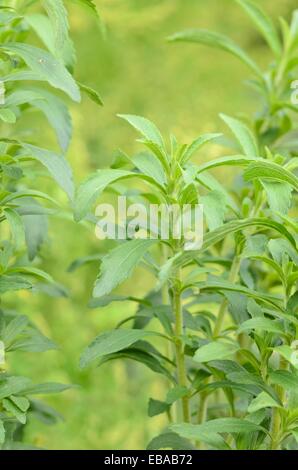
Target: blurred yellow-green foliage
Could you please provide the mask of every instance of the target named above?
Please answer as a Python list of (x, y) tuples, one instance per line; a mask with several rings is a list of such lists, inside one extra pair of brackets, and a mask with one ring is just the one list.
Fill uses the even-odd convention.
[[(181, 141), (186, 142), (203, 132), (226, 131), (218, 117), (219, 111), (234, 115), (243, 112), (253, 112), (258, 106), (253, 95), (242, 83), (249, 75), (249, 71), (232, 56), (195, 45), (170, 45), (164, 39), (170, 34), (188, 27), (201, 27), (220, 31), (231, 36), (247, 49), (263, 67), (271, 61), (267, 49), (247, 17), (232, 0), (124, 0), (96, 0), (96, 4), (105, 23), (106, 35), (104, 39), (94, 20), (75, 6), (70, 11), (72, 33), (78, 53), (76, 76), (80, 81), (96, 88), (103, 98), (105, 106), (101, 109), (85, 97), (81, 106), (72, 104), (74, 135), (68, 155), (78, 183), (94, 169), (108, 166), (118, 148), (131, 152), (137, 148), (134, 132), (116, 116), (117, 112), (143, 115), (154, 121), (164, 133), (174, 132)], [(81, 372), (78, 367), (79, 353), (99, 332), (113, 327), (117, 321), (129, 315), (135, 307), (128, 303), (115, 303), (104, 309), (88, 310), (87, 305), (98, 269), (96, 262), (73, 273), (67, 273), (67, 268), (73, 259), (103, 250), (103, 243), (96, 239), (93, 231), (73, 222), (56, 218), (51, 221), (49, 244), (43, 249), (41, 265), (69, 289), (70, 298), (57, 299), (25, 293), (10, 299), (11, 305), (26, 313), (60, 346), (60, 350), (43, 354), (36, 358), (36, 354), (19, 354), (12, 365), (16, 372), (30, 376), (36, 381), (58, 381), (77, 384), (81, 387), (47, 400), (64, 415), (65, 421), (50, 428), (32, 420), (27, 431), (27, 440), (37, 445), (51, 449), (133, 449), (144, 448), (151, 437), (158, 433), (163, 425), (163, 418), (148, 419), (146, 415), (149, 396), (162, 399), (164, 384), (149, 371), (133, 363), (111, 362), (101, 368)], [(277, 20), (280, 15), (288, 17), (295, 7), (296, 0), (257, 0)], [(150, 282), (139, 270), (131, 281), (126, 283), (120, 290), (140, 295), (147, 293)], [(45, 146), (55, 148), (55, 141), (45, 121), (37, 116), (32, 118), (36, 131), (45, 138)], [(208, 155), (201, 153), (201, 160), (215, 155), (217, 148), (211, 145)]]

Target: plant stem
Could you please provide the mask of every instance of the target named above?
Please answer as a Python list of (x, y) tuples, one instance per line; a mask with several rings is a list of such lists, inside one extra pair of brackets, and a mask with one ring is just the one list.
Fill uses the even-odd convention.
[(207, 401), (208, 395), (209, 394), (202, 392), (200, 398), (200, 402), (198, 412), (198, 424), (201, 424), (205, 422), (207, 414)]
[[(282, 431), (282, 416), (280, 408), (274, 408), (272, 412), (271, 431), (271, 450), (279, 450), (281, 441)], [(276, 386), (276, 391), (283, 405), (285, 405), (286, 393), (284, 388), (280, 386)], [(280, 365), (280, 370), (287, 370), (288, 364), (286, 360), (281, 356)]]
[[(177, 281), (174, 287), (173, 292), (173, 308), (175, 319), (175, 337), (176, 335), (175, 349), (177, 368), (177, 372), (178, 384), (183, 387), (187, 387), (187, 378), (185, 364), (184, 350), (184, 346), (182, 338), (183, 332), (183, 316), (181, 300), (180, 285), (180, 278), (181, 274), (179, 269), (177, 275)], [(189, 398), (186, 396), (181, 398), (181, 404), (183, 420), (188, 423), (190, 422), (190, 413)]]
[[(164, 305), (169, 305), (170, 303), (168, 288), (167, 284), (165, 283), (162, 287), (161, 291), (162, 303)], [(173, 358), (174, 353), (172, 349), (172, 343), (168, 342), (166, 342), (166, 349), (165, 353), (167, 358), (172, 360)], [(167, 255), (167, 247), (164, 245), (162, 245), (161, 250), (161, 254), (162, 264), (165, 264), (168, 258)], [(167, 414), (169, 422), (170, 423), (175, 422), (176, 415), (174, 406), (173, 409), (168, 411)]]
[(278, 450), (279, 448), (279, 439), (281, 424), (281, 419), (279, 411), (277, 408), (274, 408), (272, 412), (271, 437), (271, 450)]
[[(169, 297), (168, 287), (166, 283), (164, 283), (161, 290), (162, 301), (163, 305), (169, 305), (170, 302)], [(167, 247), (163, 244), (161, 248), (161, 258), (162, 264), (165, 264), (167, 262), (168, 258)]]
[[(204, 423), (206, 421), (207, 413), (208, 395), (204, 390), (202, 393), (201, 391), (197, 415), (197, 423), (200, 424)], [(204, 448), (204, 444), (200, 441), (196, 441), (195, 444), (197, 449), (199, 450), (203, 450)]]

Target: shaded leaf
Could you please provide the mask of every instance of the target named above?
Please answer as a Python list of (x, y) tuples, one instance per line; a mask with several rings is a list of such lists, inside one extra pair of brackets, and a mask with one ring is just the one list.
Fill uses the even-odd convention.
[(117, 329), (119, 330), (114, 330), (105, 332), (96, 337), (94, 341), (87, 347), (83, 353), (80, 360), (80, 367), (83, 368), (87, 367), (90, 363), (102, 357), (122, 350), (130, 346), (140, 340), (146, 337), (154, 335), (154, 333), (142, 330)]
[(22, 58), (34, 73), (38, 74), (41, 80), (46, 80), (54, 87), (63, 91), (75, 101), (80, 102), (80, 92), (76, 83), (71, 75), (64, 66), (62, 62), (55, 58), (50, 53), (31, 45), (20, 43), (7, 43), (0, 45), (0, 48), (6, 52), (16, 54)]
[(101, 263), (100, 274), (95, 283), (93, 294), (94, 297), (100, 297), (108, 294), (116, 287), (131, 276), (132, 272), (139, 263), (145, 254), (155, 242), (152, 240), (146, 240), (136, 239), (124, 243), (112, 250), (106, 255), (103, 258)]

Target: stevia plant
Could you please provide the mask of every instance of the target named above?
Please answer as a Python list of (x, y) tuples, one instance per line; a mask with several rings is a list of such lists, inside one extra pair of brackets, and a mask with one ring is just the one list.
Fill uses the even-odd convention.
[[(246, 205), (250, 213), (255, 215), (259, 213), (264, 203), (262, 199), (266, 193), (269, 206), (276, 220), (289, 226), (297, 235), (297, 222), (287, 216), (291, 202), (291, 195), (296, 186), (291, 186), (283, 177), (279, 180), (275, 171), (280, 171), (276, 166), (272, 166), (269, 161), (282, 165), (287, 170), (295, 171), (297, 167), (297, 121), (295, 117), (298, 109), (293, 99), (293, 92), (297, 69), (298, 12), (294, 11), (290, 25), (282, 18), (280, 18), (280, 33), (273, 22), (259, 6), (249, 0), (236, 0), (252, 20), (268, 45), (274, 57), (267, 72), (263, 72), (247, 53), (229, 38), (220, 34), (200, 29), (187, 30), (173, 35), (169, 40), (174, 41), (193, 42), (220, 49), (232, 54), (248, 66), (253, 73), (254, 78), (247, 82), (256, 92), (262, 107), (253, 117), (246, 116), (246, 120), (250, 125), (256, 146), (249, 148), (249, 142), (246, 138), (245, 133), (249, 132), (247, 127), (243, 134), (243, 123), (226, 117), (222, 116), (236, 137), (243, 149), (245, 144), (247, 156), (256, 154), (256, 148), (260, 157), (266, 160), (254, 166), (250, 165), (244, 174), (246, 181), (254, 181), (254, 198), (244, 198), (242, 204)], [(290, 257), (294, 264), (293, 280), (288, 287), (285, 278), (288, 274), (288, 267), (282, 262), (289, 255), (284, 245), (280, 240), (279, 252), (272, 251), (272, 241), (267, 246), (274, 262), (283, 266), (279, 275), (283, 286), (284, 296), (284, 308), (288, 309), (287, 304), (291, 290), (295, 289), (297, 257), (293, 253)], [(246, 285), (249, 278), (244, 279), (241, 272), (245, 255), (245, 245), (237, 246), (234, 255), (234, 263), (231, 270), (230, 278), (234, 281), (239, 273)], [(272, 448), (278, 448), (283, 438), (282, 424), (278, 411), (273, 410), (271, 428), (278, 437), (272, 437)], [(221, 304), (218, 312), (216, 334), (221, 330), (228, 303), (225, 299)], [(206, 416), (206, 399), (201, 401), (203, 420)], [(286, 370), (288, 366), (281, 354), (280, 363)], [(259, 251), (259, 256), (263, 256), (266, 247), (266, 243)], [(272, 261), (265, 258), (263, 262), (272, 267)], [(292, 342), (292, 353), (295, 357), (295, 342)], [(281, 395), (285, 396), (285, 390), (280, 390)], [(295, 300), (293, 305), (294, 312), (296, 307)], [(292, 216), (297, 214), (292, 210)], [(242, 185), (242, 190), (247, 190)], [(296, 340), (294, 335), (291, 340)]]
[[(108, 361), (126, 358), (140, 362), (168, 380), (167, 396), (149, 399), (148, 416), (166, 413), (170, 424), (162, 434), (151, 441), (149, 449), (167, 448), (181, 449), (205, 446), (215, 449), (233, 449), (277, 448), (284, 442), (293, 445), (297, 425), (295, 409), (293, 402), (298, 378), (295, 371), (295, 353), (292, 342), (296, 337), (296, 322), (297, 297), (295, 293), (297, 253), (295, 238), (296, 223), (288, 216), (282, 221), (263, 187), (275, 184), (289, 186), (288, 197), (297, 186), (297, 178), (283, 159), (276, 161), (268, 149), (266, 161), (261, 158), (258, 143), (246, 125), (232, 118), (224, 117), (234, 132), (241, 146), (242, 154), (221, 157), (198, 166), (191, 162), (192, 155), (204, 144), (218, 138), (218, 134), (203, 135), (188, 145), (178, 144), (172, 135), (169, 147), (154, 124), (139, 116), (123, 115), (125, 119), (140, 132), (147, 152), (130, 157), (122, 153), (111, 169), (99, 170), (82, 183), (76, 192), (75, 215), (77, 220), (90, 219), (90, 210), (102, 191), (110, 190), (135, 202), (182, 205), (203, 203), (207, 230), (202, 247), (196, 250), (187, 250), (187, 238), (175, 238), (175, 220), (171, 219), (169, 239), (146, 239), (141, 222), (131, 221), (126, 228), (127, 239), (102, 257), (99, 276), (95, 283), (91, 307), (99, 307), (114, 301), (130, 300), (140, 304), (134, 317), (124, 318), (115, 330), (102, 333), (87, 347), (81, 358), (81, 368), (94, 363), (100, 366)], [(115, 288), (129, 277), (139, 263), (157, 277), (156, 288), (145, 297), (111, 295)], [(227, 166), (245, 166), (244, 177), (249, 183), (238, 194), (225, 188), (210, 172), (214, 167)], [(138, 182), (134, 191), (122, 189), (126, 179)], [(166, 344), (161, 350), (151, 344), (154, 336)], [(224, 317), (227, 306), (232, 316), (227, 324)], [(159, 321), (160, 327), (154, 328), (154, 318)], [(207, 399), (210, 395), (212, 399), (207, 410)]]
[[(16, 375), (10, 365), (9, 356), (15, 352), (41, 353), (58, 347), (51, 340), (44, 336), (28, 317), (11, 308), (11, 293), (23, 290), (47, 293), (53, 295), (65, 295), (65, 289), (53, 280), (50, 275), (41, 269), (43, 256), (40, 250), (47, 240), (48, 218), (60, 212), (66, 200), (57, 201), (43, 190), (47, 185), (44, 178), (51, 176), (72, 202), (74, 187), (71, 169), (64, 155), (68, 148), (72, 132), (71, 117), (65, 100), (66, 96), (76, 102), (80, 101), (81, 90), (85, 91), (99, 103), (100, 99), (96, 92), (76, 82), (72, 75), (75, 63), (75, 50), (69, 35), (68, 15), (63, 0), (40, 1), (10, 0), (0, 3), (0, 124), (1, 128), (0, 143), (0, 216), (1, 230), (0, 253), (0, 289), (1, 299), (0, 322), (0, 448), (5, 450), (28, 448), (23, 441), (24, 427), (30, 417), (35, 417), (45, 422), (54, 423), (61, 415), (44, 403), (34, 399), (35, 395), (60, 392), (70, 387), (56, 383), (35, 384), (30, 378)], [(44, 136), (33, 128), (26, 120), (33, 113), (43, 114), (45, 119), (41, 127), (47, 129), (46, 120), (55, 133), (59, 150), (53, 151), (43, 147)], [(88, 8), (96, 16), (96, 10), (92, 1), (83, 0), (76, 2)]]
[[(155, 243), (144, 240), (132, 240), (125, 242), (102, 259), (100, 274), (94, 289), (93, 307), (125, 299), (140, 302), (134, 319), (124, 319), (115, 331), (102, 333), (84, 352), (81, 362), (83, 367), (94, 361), (101, 364), (118, 358), (129, 358), (143, 363), (155, 371), (168, 377), (172, 383), (164, 400), (150, 399), (148, 411), (151, 417), (166, 412), (170, 426), (149, 444), (148, 449), (166, 448), (185, 449), (195, 446), (217, 449), (265, 449), (296, 448), (297, 430), (297, 310), (297, 224), (292, 199), (297, 193), (297, 148), (293, 115), (297, 110), (290, 101), (291, 85), (297, 63), (297, 12), (293, 16), (291, 26), (281, 19), (282, 40), (271, 20), (254, 3), (238, 0), (240, 4), (250, 15), (273, 51), (275, 59), (268, 72), (263, 73), (256, 63), (236, 44), (222, 35), (201, 30), (192, 30), (174, 35), (171, 40), (196, 42), (222, 49), (235, 55), (251, 68), (256, 78), (250, 82), (259, 95), (264, 109), (246, 123), (228, 116), (221, 116), (236, 138), (241, 154), (225, 157), (197, 166), (184, 159), (185, 153), (190, 156), (206, 138), (199, 139), (189, 146), (178, 146), (172, 138), (171, 151), (167, 151), (164, 142), (155, 126), (141, 118), (126, 116), (127, 120), (140, 131), (151, 154), (133, 157), (134, 174), (125, 173), (114, 164), (114, 170), (100, 170), (78, 189), (76, 205), (77, 219), (83, 218), (94, 199), (110, 184), (126, 178), (138, 178), (156, 187), (154, 193), (145, 195), (146, 199), (171, 202), (191, 202), (203, 202), (208, 231), (202, 248), (196, 252), (185, 252), (183, 242), (156, 242), (162, 249), (153, 248), (155, 257), (144, 255)], [(143, 266), (154, 272), (159, 279), (156, 291), (141, 299), (130, 296), (109, 296), (110, 292), (131, 274), (132, 269), (143, 258)], [(245, 167), (236, 191), (225, 188), (208, 172), (214, 168), (225, 165)], [(173, 345), (175, 357), (168, 353), (172, 347), (159, 351), (143, 338), (154, 334), (145, 328), (153, 318), (159, 319), (166, 336), (165, 341)], [(132, 329), (120, 328), (127, 322), (132, 322)], [(165, 193), (158, 188), (156, 183), (165, 185)], [(147, 180), (154, 175), (156, 182)]]

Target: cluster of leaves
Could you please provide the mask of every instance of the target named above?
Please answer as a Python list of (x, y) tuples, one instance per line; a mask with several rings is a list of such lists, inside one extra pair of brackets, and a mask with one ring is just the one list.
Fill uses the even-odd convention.
[[(72, 202), (74, 194), (74, 186), (71, 169), (64, 155), (68, 148), (72, 132), (71, 117), (64, 97), (68, 96), (77, 103), (81, 99), (81, 90), (86, 91), (96, 102), (101, 101), (96, 92), (76, 82), (72, 75), (75, 63), (75, 50), (70, 37), (67, 11), (62, 0), (27, 1), (26, 0), (0, 2), (0, 68), (1, 72), (0, 91), (0, 123), (1, 127), (0, 146), (0, 217), (1, 229), (0, 252), (0, 292), (1, 296), (0, 327), (0, 448), (6, 449), (26, 447), (22, 440), (24, 426), (29, 416), (34, 416), (50, 424), (60, 418), (59, 414), (43, 403), (31, 398), (35, 395), (60, 392), (70, 387), (54, 383), (35, 384), (27, 377), (12, 375), (9, 366), (9, 355), (15, 351), (39, 353), (57, 348), (55, 344), (41, 333), (27, 317), (6, 307), (6, 295), (12, 292), (24, 290), (58, 296), (66, 295), (65, 289), (53, 281), (50, 275), (39, 268), (42, 261), (42, 248), (47, 239), (48, 216), (53, 215), (59, 210), (59, 203), (48, 194), (37, 189), (46, 185), (45, 178), (52, 177)], [(25, 123), (32, 112), (42, 113), (55, 133), (60, 148), (59, 153), (40, 147), (44, 137)], [(88, 8), (96, 15), (96, 10), (92, 1), (83, 0), (77, 2)], [(33, 46), (30, 41), (41, 42), (41, 47)]]
[[(255, 77), (249, 82), (259, 94), (264, 106), (255, 116), (245, 121), (221, 114), (235, 140), (224, 140), (217, 134), (204, 134), (189, 144), (179, 144), (172, 135), (168, 146), (157, 127), (147, 119), (130, 115), (121, 116), (141, 134), (146, 151), (131, 158), (123, 153), (116, 160), (111, 169), (97, 171), (81, 184), (75, 196), (75, 215), (77, 220), (90, 219), (90, 211), (96, 199), (106, 190), (144, 204), (204, 204), (206, 231), (202, 249), (187, 252), (184, 239), (142, 239), (140, 233), (142, 217), (134, 219), (135, 231), (130, 230), (125, 241), (102, 257), (99, 276), (96, 280), (90, 307), (97, 308), (119, 300), (139, 303), (135, 316), (124, 319), (114, 330), (101, 333), (84, 351), (81, 358), (82, 367), (122, 358), (138, 361), (165, 378), (168, 384), (168, 391), (165, 397), (150, 399), (148, 411), (150, 417), (166, 412), (170, 423), (162, 434), (151, 441), (148, 448), (189, 449), (195, 447), (217, 449), (297, 449), (298, 429), (298, 395), (297, 329), (298, 319), (297, 221), (295, 214), (298, 180), (296, 175), (298, 150), (295, 116), (298, 109), (290, 103), (291, 82), (298, 63), (298, 12), (294, 12), (291, 24), (281, 20), (281, 33), (261, 9), (249, 0), (236, 0), (251, 18), (272, 50), (274, 57), (268, 71), (263, 72), (244, 50), (227, 37), (204, 30), (192, 30), (176, 34), (170, 40), (194, 42), (221, 49), (234, 55), (248, 66)], [(157, 277), (156, 289), (141, 299), (132, 296), (114, 295), (113, 290), (130, 276), (138, 264)], [(198, 165), (191, 162), (192, 155), (210, 141), (227, 144), (232, 150), (231, 154)], [(232, 188), (224, 187), (214, 175), (212, 170), (219, 167), (233, 168), (237, 176)], [(125, 179), (137, 182), (135, 190), (125, 189)], [(150, 342), (155, 335), (164, 348), (158, 349)]]

